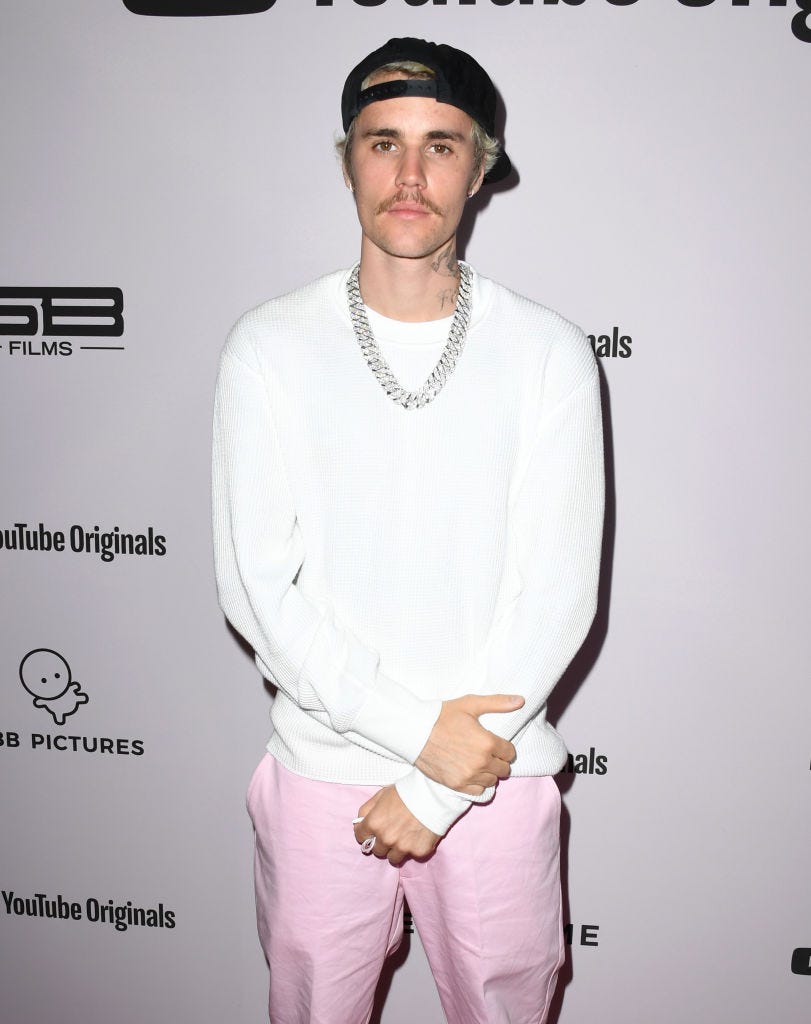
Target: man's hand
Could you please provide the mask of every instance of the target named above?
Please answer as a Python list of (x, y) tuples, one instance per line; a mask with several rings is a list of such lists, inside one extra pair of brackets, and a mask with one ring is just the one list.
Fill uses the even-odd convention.
[(453, 700), (444, 701), (441, 712), (425, 745), (415, 764), (426, 776), (456, 791), (476, 796), (510, 774), (510, 764), (517, 755), (513, 744), (484, 728), (478, 721), (478, 716), (487, 713), (509, 713), (524, 705), (523, 697), (504, 695), (476, 695), (470, 694)]
[(387, 858), (392, 865), (398, 865), (408, 856), (419, 858), (428, 856), (435, 848), (441, 837), (432, 832), (413, 816), (403, 802), (394, 786), (387, 786), (377, 793), (358, 810), (358, 817), (364, 819), (354, 826), (355, 836), (359, 844), (371, 836), (375, 836), (375, 842), (371, 852), (378, 858)]

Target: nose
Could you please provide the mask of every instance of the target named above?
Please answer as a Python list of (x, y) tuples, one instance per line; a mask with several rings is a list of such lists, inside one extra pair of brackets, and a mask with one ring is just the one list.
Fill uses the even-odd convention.
[(397, 171), (396, 184), (398, 188), (424, 188), (427, 183), (422, 155), (419, 150), (407, 149), (403, 152)]

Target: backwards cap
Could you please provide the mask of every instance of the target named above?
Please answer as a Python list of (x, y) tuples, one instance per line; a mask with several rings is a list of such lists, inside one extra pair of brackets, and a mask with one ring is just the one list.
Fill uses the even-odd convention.
[[(495, 138), (496, 91), (491, 79), (475, 59), (465, 52), (445, 44), (439, 44), (416, 38), (394, 38), (362, 60), (349, 74), (343, 88), (341, 108), (344, 133), (363, 107), (373, 102), (403, 96), (425, 96), (461, 109), (480, 125), (488, 135)], [(383, 65), (405, 61), (418, 62), (435, 72), (435, 79), (397, 79), (361, 88), (364, 79)], [(501, 180), (509, 174), (512, 164), (502, 148), (493, 168), (485, 175), (484, 183), (493, 183)]]

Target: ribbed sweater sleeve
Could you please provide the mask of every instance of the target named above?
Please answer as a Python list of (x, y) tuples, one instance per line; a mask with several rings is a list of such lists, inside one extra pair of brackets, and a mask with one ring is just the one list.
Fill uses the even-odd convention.
[[(596, 610), (604, 507), (604, 473), (599, 378), (593, 355), (583, 333), (572, 327), (549, 357), (536, 432), (512, 488), (508, 521), (508, 544), (502, 599), (485, 644), (486, 682), (483, 692), (521, 694), (526, 704), (515, 713), (481, 716), (481, 725), (513, 741), (544, 706), (550, 693), (585, 639)], [(403, 801), (434, 832), (441, 835), (474, 802), (483, 802), (493, 797), (493, 788), (474, 799), (443, 787), (415, 769), (395, 784)]]
[(261, 671), (304, 711), (357, 744), (369, 740), (389, 756), (414, 764), (425, 744), (441, 709), (441, 700), (423, 700), (380, 671), (379, 656), (341, 623), (328, 603), (308, 598), (295, 584), (306, 555), (273, 419), (268, 390), (252, 341), (250, 327), (242, 321), (232, 331), (222, 355), (215, 402), (212, 482), (215, 565), (220, 604), (229, 621), (254, 649)]

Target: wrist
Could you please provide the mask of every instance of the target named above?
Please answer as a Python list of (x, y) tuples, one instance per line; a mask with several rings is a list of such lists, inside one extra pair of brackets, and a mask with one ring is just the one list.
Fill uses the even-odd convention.
[(397, 755), (413, 765), (420, 756), (428, 741), (441, 711), (441, 702), (437, 700), (421, 700), (403, 686), (385, 677), (380, 677), (377, 685), (370, 693), (351, 725), (351, 729)]
[(416, 769), (395, 784), (397, 792), (405, 806), (420, 823), (436, 835), (443, 836), (457, 819), (470, 807), (471, 799), (436, 782)]

